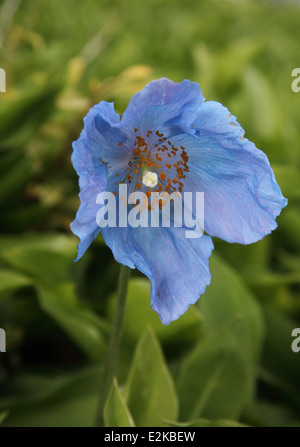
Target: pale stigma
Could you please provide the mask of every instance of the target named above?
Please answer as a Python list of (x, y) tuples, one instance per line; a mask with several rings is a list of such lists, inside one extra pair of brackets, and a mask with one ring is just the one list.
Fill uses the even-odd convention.
[(147, 171), (143, 177), (142, 181), (145, 186), (153, 188), (154, 187), (158, 184), (158, 177), (156, 173), (154, 172), (148, 171), (148, 173)]

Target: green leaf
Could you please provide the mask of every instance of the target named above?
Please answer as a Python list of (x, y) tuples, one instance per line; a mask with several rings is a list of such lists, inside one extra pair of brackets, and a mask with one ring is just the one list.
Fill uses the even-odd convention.
[(177, 422), (167, 421), (169, 425), (177, 427), (247, 427), (247, 426), (236, 421), (226, 420), (210, 420), (206, 419), (202, 418), (204, 419), (197, 419), (193, 421), (189, 421), (184, 423)]
[(277, 182), (281, 189), (284, 196), (291, 200), (300, 200), (300, 171), (297, 167), (288, 165), (272, 165)]
[(103, 360), (106, 350), (106, 341), (104, 334), (108, 332), (108, 326), (90, 309), (86, 308), (78, 301), (74, 291), (74, 285), (70, 283), (66, 283), (55, 287), (51, 287), (38, 286), (38, 296), (40, 304), (43, 310), (55, 320), (69, 335), (75, 342), (86, 354), (91, 360), (96, 361)]
[[(12, 427), (86, 427), (93, 426), (98, 400), (99, 384), (101, 380), (102, 369), (98, 368), (90, 368), (75, 373), (65, 374), (58, 376), (53, 375), (45, 377), (41, 377), (41, 381), (37, 375), (31, 382), (31, 393), (26, 393), (24, 398), (22, 394), (23, 390), (27, 391), (28, 380), (21, 377), (15, 389), (15, 396), (14, 400), (10, 397), (11, 405), (8, 399), (5, 404), (9, 411), (9, 414), (3, 422), (3, 426)], [(40, 382), (44, 384), (43, 388), (40, 387)], [(35, 386), (37, 387), (37, 392), (34, 392)]]
[(163, 419), (176, 419), (178, 411), (178, 402), (173, 381), (166, 364), (158, 341), (155, 337), (152, 331), (148, 328), (144, 333), (137, 346), (132, 363), (126, 388), (126, 399), (132, 415), (137, 426), (164, 426)]
[(248, 129), (255, 129), (256, 134), (264, 138), (271, 138), (274, 134), (277, 135), (282, 126), (278, 104), (275, 100), (273, 89), (268, 77), (258, 70), (253, 66), (246, 68), (243, 74), (245, 101), (247, 105)]
[(258, 372), (259, 373), (258, 377), (262, 385), (263, 386), (268, 388), (273, 394), (285, 399), (285, 401), (289, 403), (291, 407), (298, 408), (300, 411), (300, 398), (299, 391), (291, 381), (278, 375), (277, 371), (272, 371), (268, 370), (263, 367), (261, 367)]
[(65, 280), (69, 277), (69, 273), (72, 262), (76, 255), (75, 241), (71, 238), (64, 235), (53, 234), (24, 236), (24, 238), (6, 238), (0, 241), (0, 257), (7, 263), (14, 268), (43, 282), (51, 286)]
[(289, 206), (285, 209), (280, 217), (278, 232), (282, 237), (282, 242), (283, 240), (292, 251), (298, 251), (299, 253), (300, 247), (300, 234), (299, 230), (300, 226), (300, 211), (297, 207), (293, 206)]
[(298, 272), (282, 273), (275, 272), (269, 271), (261, 271), (255, 272), (250, 273), (250, 272), (246, 275), (244, 277), (248, 284), (252, 286), (269, 287), (291, 284), (300, 282), (300, 276)]
[(9, 414), (9, 412), (7, 411), (3, 411), (5, 412), (1, 412), (0, 415), (0, 426), (2, 425), (4, 421), (7, 417)]
[(218, 329), (225, 323), (237, 316), (242, 316), (249, 331), (251, 339), (253, 358), (257, 358), (260, 352), (264, 334), (264, 325), (261, 308), (254, 296), (234, 270), (219, 257), (214, 253), (210, 261), (210, 268), (212, 276), (212, 281), (199, 302), (200, 309), (204, 318), (203, 325), (204, 329), (208, 334)]
[(267, 329), (267, 334), (263, 351), (262, 362), (263, 367), (274, 376), (281, 378), (295, 388), (295, 395), (298, 399), (299, 409), (300, 407), (300, 399), (298, 398), (300, 387), (299, 381), (300, 373), (300, 361), (299, 354), (293, 352), (291, 346), (294, 339), (291, 334), (292, 334), (293, 329), (299, 327), (299, 323), (284, 315), (274, 308), (265, 305), (264, 310)]
[(300, 256), (295, 255), (290, 253), (283, 250), (281, 250), (278, 256), (279, 258), (280, 263), (282, 264), (284, 268), (292, 271), (293, 272), (300, 272)]
[(274, 401), (270, 402), (264, 401), (259, 401), (253, 403), (248, 407), (243, 415), (243, 420), (245, 420), (249, 423), (256, 426), (265, 427), (300, 427), (300, 415), (287, 406)]
[(62, 388), (71, 377), (64, 375), (52, 374), (51, 376), (34, 373), (29, 373), (24, 371), (20, 374), (16, 374), (9, 378), (9, 379), (6, 383), (6, 393), (3, 394), (0, 401), (0, 411), (4, 411), (5, 409), (9, 409), (9, 411), (20, 411), (25, 408), (34, 403), (38, 403), (53, 395)]
[(177, 383), (178, 392), (180, 400), (180, 419), (185, 420), (195, 419), (199, 417), (211, 419), (237, 419), (241, 412), (249, 395), (252, 383), (251, 357), (249, 335), (244, 319), (237, 318), (213, 334), (204, 341), (199, 343), (183, 362)]
[(12, 144), (22, 147), (29, 139), (35, 135), (38, 129), (46, 119), (55, 109), (55, 101), (61, 88), (61, 78), (58, 83), (50, 80), (41, 86), (35, 86), (29, 90), (25, 89), (23, 95), (15, 100), (6, 102), (0, 106), (0, 137), (1, 139), (0, 148), (6, 144)]
[(30, 180), (33, 174), (32, 169), (32, 162), (26, 157), (21, 157), (10, 167), (9, 171), (6, 171), (1, 174), (0, 195), (0, 199), (1, 203), (9, 204), (12, 199), (12, 195), (20, 195), (25, 186)]
[(107, 401), (104, 410), (104, 421), (106, 427), (135, 427), (135, 424), (123, 397), (119, 389), (118, 384), (116, 379), (114, 379)]
[(22, 274), (13, 270), (1, 268), (0, 271), (0, 298), (8, 293), (10, 293), (22, 287), (27, 286), (32, 284), (32, 280), (25, 275)]
[(242, 273), (250, 271), (251, 272), (257, 270), (267, 269), (269, 265), (271, 256), (271, 237), (266, 237), (253, 244), (246, 245), (238, 244), (229, 244), (225, 241), (216, 239), (215, 242), (216, 251), (212, 254), (218, 253), (224, 261), (228, 262), (233, 268)]

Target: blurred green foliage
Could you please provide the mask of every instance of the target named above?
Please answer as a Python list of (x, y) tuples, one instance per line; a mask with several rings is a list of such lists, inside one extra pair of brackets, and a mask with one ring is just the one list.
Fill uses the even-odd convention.
[(267, 153), (284, 194), (290, 203), (278, 219), (278, 229), (259, 243), (245, 247), (216, 240), (211, 262), (212, 283), (196, 305), (177, 321), (164, 328), (150, 306), (150, 283), (136, 271), (130, 283), (118, 372), (106, 404), (104, 418), (107, 426), (300, 426), (300, 355), (291, 351), (292, 329), (300, 326), (300, 138), (300, 95), (291, 91), (291, 70), (299, 65), (300, 5), (259, 1), (150, 0), (146, 1), (79, 0), (13, 2), (16, 7), (15, 16), (4, 17), (6, 1), (0, 2), (0, 22), (5, 25), (0, 32), (0, 66), (5, 69), (7, 78), (6, 93), (0, 93), (0, 325), (7, 333), (7, 353), (0, 353), (0, 424), (5, 426), (89, 426), (93, 424), (115, 301), (114, 294), (118, 267), (99, 236), (82, 260), (75, 265), (76, 241), (69, 228), (79, 204), (77, 178), (70, 161), (71, 144), (81, 131), (83, 117), (91, 105), (102, 100), (114, 101), (119, 113), (124, 110), (132, 94), (152, 79), (165, 76), (177, 81), (187, 78), (199, 82), (207, 99), (219, 101), (228, 107), (246, 130), (246, 136)]

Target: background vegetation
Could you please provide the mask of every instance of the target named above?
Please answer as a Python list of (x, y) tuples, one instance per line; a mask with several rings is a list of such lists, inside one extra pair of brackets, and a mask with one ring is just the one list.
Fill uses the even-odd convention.
[(93, 424), (115, 300), (114, 294), (118, 269), (110, 251), (99, 236), (80, 263), (74, 263), (77, 239), (70, 232), (69, 224), (74, 218), (79, 203), (77, 178), (70, 161), (72, 141), (77, 138), (82, 128), (82, 119), (89, 107), (103, 99), (113, 101), (121, 113), (131, 96), (151, 80), (165, 75), (176, 82), (186, 78), (199, 82), (207, 99), (219, 101), (228, 107), (246, 130), (246, 136), (268, 155), (280, 186), (290, 203), (278, 219), (278, 229), (259, 243), (246, 247), (214, 240), (215, 248), (211, 261), (212, 283), (196, 305), (177, 321), (164, 328), (150, 306), (149, 281), (137, 272), (133, 274), (130, 285), (118, 374), (106, 406), (105, 419), (107, 426), (218, 425), (238, 425), (277, 426), (300, 425), (300, 355), (291, 351), (292, 329), (300, 326), (300, 152), (299, 148), (300, 116), (300, 95), (291, 91), (292, 69), (299, 66), (300, 18), (299, 4), (258, 1), (147, 0), (23, 1), (0, 1), (0, 65), (7, 74), (7, 93), (0, 93), (0, 326), (7, 332), (7, 353), (0, 353), (0, 419), (3, 426), (88, 426)]

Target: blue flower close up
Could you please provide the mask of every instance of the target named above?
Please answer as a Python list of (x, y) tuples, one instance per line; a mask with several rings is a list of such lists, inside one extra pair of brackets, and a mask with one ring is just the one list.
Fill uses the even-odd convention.
[[(79, 178), (81, 204), (71, 228), (74, 234), (80, 238), (77, 261), (82, 256), (101, 230), (104, 239), (118, 262), (140, 270), (151, 280), (151, 306), (157, 312), (163, 324), (168, 324), (184, 313), (203, 293), (211, 278), (208, 261), (213, 249), (212, 235), (232, 243), (249, 244), (259, 240), (276, 228), (276, 218), (287, 203), (280, 190), (266, 155), (244, 136), (244, 131), (233, 116), (222, 104), (212, 101), (205, 101), (198, 83), (187, 80), (177, 83), (164, 78), (150, 83), (140, 92), (133, 96), (122, 118), (115, 112), (113, 103), (101, 102), (93, 107), (84, 119), (84, 128), (78, 140), (73, 143), (72, 161)], [(185, 238), (185, 227), (107, 227), (100, 229), (95, 219), (99, 208), (95, 198), (104, 190), (117, 194), (119, 183), (127, 183), (129, 194), (135, 191), (183, 192), (204, 192), (204, 236), (197, 238)], [(157, 184), (151, 188), (142, 181), (145, 167), (156, 176)]]

